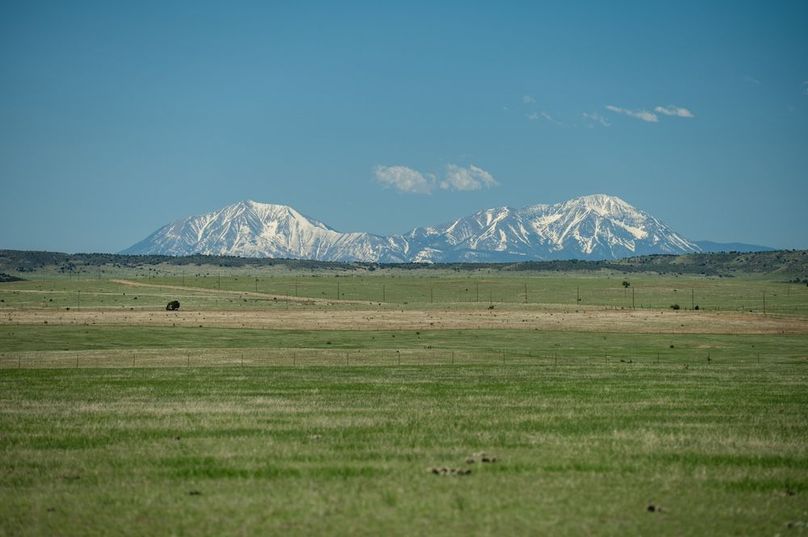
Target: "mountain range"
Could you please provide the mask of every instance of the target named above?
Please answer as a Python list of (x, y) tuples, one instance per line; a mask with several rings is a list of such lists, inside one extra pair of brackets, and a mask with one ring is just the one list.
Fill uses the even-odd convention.
[(658, 219), (615, 196), (596, 194), (576, 198), (553, 205), (539, 204), (521, 208), (501, 207), (483, 210), (436, 226), (418, 227), (403, 235), (382, 236), (363, 232), (340, 232), (285, 205), (243, 201), (203, 215), (189, 217), (163, 226), (143, 240), (124, 250), (122, 254), (192, 255), (197, 254), (304, 259), (328, 261), (407, 262), (501, 262), (566, 259), (613, 259), (636, 255), (693, 253), (720, 248), (716, 242), (705, 248), (677, 233)]

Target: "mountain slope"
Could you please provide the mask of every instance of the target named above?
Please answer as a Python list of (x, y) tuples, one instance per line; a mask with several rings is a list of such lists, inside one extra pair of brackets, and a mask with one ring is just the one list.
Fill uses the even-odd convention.
[(506, 207), (482, 211), (438, 227), (418, 228), (404, 236), (411, 244), (415, 260), (432, 261), (452, 261), (456, 260), (477, 261), (533, 259), (606, 259), (653, 253), (687, 253), (700, 251), (699, 247), (676, 233), (654, 217), (633, 207), (618, 197), (599, 194), (577, 198), (554, 205), (537, 205), (516, 209)]
[(308, 259), (332, 261), (426, 262), (543, 260), (548, 259), (610, 259), (643, 254), (700, 252), (699, 246), (679, 235), (657, 219), (616, 197), (600, 194), (577, 198), (554, 205), (535, 205), (518, 209), (503, 207), (484, 210), (439, 226), (416, 228), (406, 234), (386, 237), (361, 232), (341, 233), (286, 206), (244, 201), (204, 215), (190, 217), (167, 225), (121, 253), (179, 255), (201, 254)]
[(394, 238), (387, 238), (365, 233), (340, 233), (320, 222), (306, 217), (289, 206), (243, 201), (213, 212), (180, 220), (162, 227), (142, 241), (121, 252), (123, 254), (152, 254), (177, 255), (204, 254), (255, 257), (297, 258), (340, 261), (367, 260), (381, 260), (400, 263), (406, 259), (389, 254), (399, 249)]

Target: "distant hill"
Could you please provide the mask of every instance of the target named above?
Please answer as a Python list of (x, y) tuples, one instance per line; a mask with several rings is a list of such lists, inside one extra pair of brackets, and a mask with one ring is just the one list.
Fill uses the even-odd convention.
[(776, 249), (770, 247), (736, 242), (724, 243), (709, 241), (694, 241), (704, 253), (717, 252), (762, 252), (775, 251)]
[(12, 276), (39, 271), (70, 273), (100, 274), (103, 267), (142, 269), (156, 266), (257, 267), (280, 267), (287, 270), (341, 270), (373, 271), (382, 269), (475, 271), (479, 270), (565, 272), (609, 270), (626, 273), (651, 272), (665, 274), (694, 274), (731, 277), (742, 274), (779, 274), (788, 279), (808, 280), (808, 250), (757, 252), (706, 253), (675, 255), (657, 255), (639, 256), (615, 260), (599, 260), (595, 261), (571, 260), (537, 261), (509, 263), (400, 263), (384, 264), (368, 262), (345, 263), (292, 259), (277, 259), (198, 255), (188, 256), (97, 254), (70, 254), (53, 252), (0, 250), (0, 271)]

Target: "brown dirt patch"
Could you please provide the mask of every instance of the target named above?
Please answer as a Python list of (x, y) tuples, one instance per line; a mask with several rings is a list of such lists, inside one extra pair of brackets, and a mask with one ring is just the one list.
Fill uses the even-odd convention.
[(111, 282), (132, 287), (141, 287), (189, 292), (190, 291), (211, 294), (215, 296), (222, 295), (228, 296), (264, 298), (281, 300), (287, 302), (305, 303), (309, 304), (314, 303), (318, 304), (333, 303), (338, 303), (351, 304), (356, 303), (367, 304), (367, 301), (359, 301), (327, 299), (308, 297), (297, 297), (293, 296), (267, 293), (246, 291), (235, 291), (215, 289), (201, 287), (169, 285), (161, 284), (151, 284), (129, 280), (121, 279), (112, 279)]
[(808, 334), (808, 319), (748, 313), (634, 310), (630, 311), (606, 310), (587, 310), (566, 312), (519, 308), (490, 310), (478, 309), (393, 310), (385, 307), (373, 308), (364, 303), (364, 308), (342, 310), (315, 305), (307, 306), (300, 305), (284, 310), (217, 310), (169, 312), (162, 310), (21, 310), (5, 310), (0, 317), (0, 324), (97, 325), (173, 326), (313, 330), (423, 330), (470, 329), (524, 329), (529, 330), (646, 333), (757, 334)]

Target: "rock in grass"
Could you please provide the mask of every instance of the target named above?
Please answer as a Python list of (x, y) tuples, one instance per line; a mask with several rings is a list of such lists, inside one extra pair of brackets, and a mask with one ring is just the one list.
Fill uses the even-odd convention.
[(471, 475), (471, 469), (461, 468), (437, 467), (431, 467), (427, 469), (431, 473), (435, 475), (450, 476), (456, 476)]
[(497, 461), (497, 458), (488, 454), (485, 452), (478, 452), (474, 453), (466, 459), (466, 464), (472, 464), (478, 461), (484, 463), (493, 463)]

